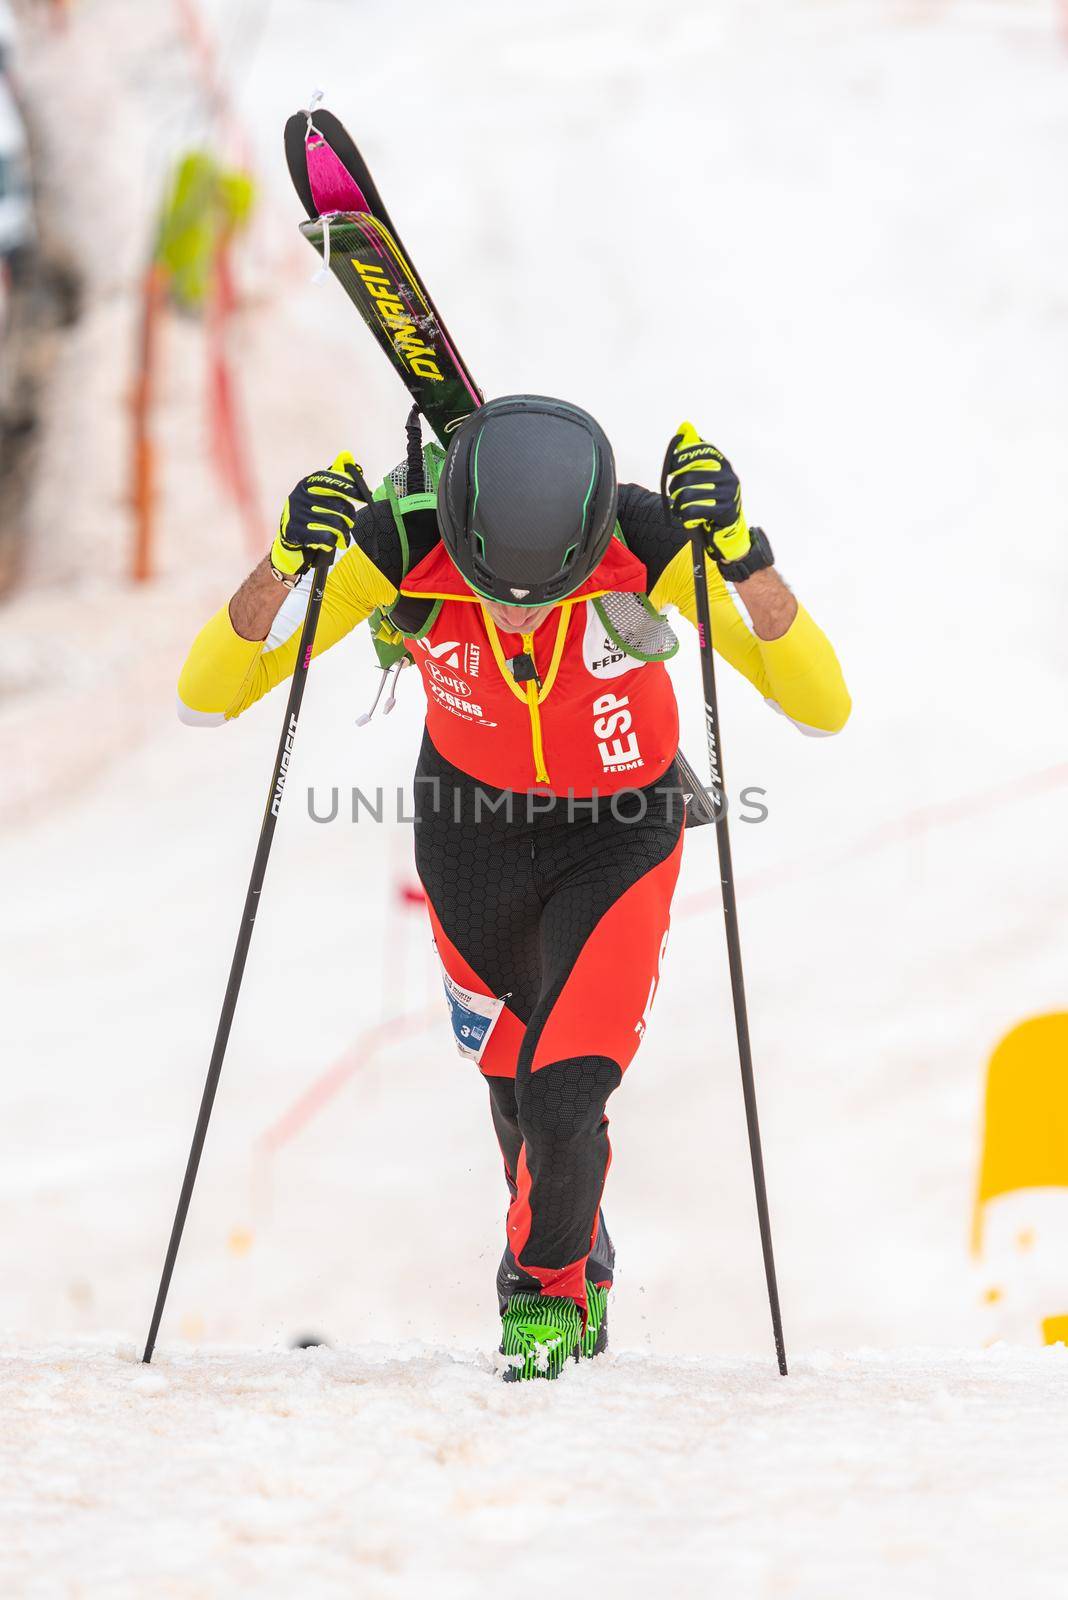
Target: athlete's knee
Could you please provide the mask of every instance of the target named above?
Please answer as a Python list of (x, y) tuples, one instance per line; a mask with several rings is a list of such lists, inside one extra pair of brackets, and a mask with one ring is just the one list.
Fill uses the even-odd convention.
[(512, 1123), (517, 1119), (517, 1101), (515, 1081), (514, 1077), (506, 1077), (485, 1075), (484, 1080), (487, 1086), (493, 1114)]
[(516, 1079), (520, 1127), (525, 1139), (547, 1138), (555, 1140), (587, 1137), (598, 1129), (604, 1117), (607, 1099), (621, 1081), (622, 1073), (617, 1063), (608, 1056), (586, 1056), (551, 1062)]

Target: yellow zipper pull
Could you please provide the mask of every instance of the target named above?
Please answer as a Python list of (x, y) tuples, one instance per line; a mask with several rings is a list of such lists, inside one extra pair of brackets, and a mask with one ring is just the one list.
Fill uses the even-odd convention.
[(546, 767), (542, 736), (539, 698), (541, 686), (541, 681), (537, 674), (534, 656), (533, 633), (522, 634), (523, 652), (530, 662), (531, 674), (525, 684), (531, 727), (532, 748), (536, 771), (536, 781), (548, 785), (550, 781)]

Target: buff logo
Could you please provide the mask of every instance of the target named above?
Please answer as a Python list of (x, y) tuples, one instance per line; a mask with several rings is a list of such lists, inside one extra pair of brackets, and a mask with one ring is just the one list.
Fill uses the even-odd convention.
[(270, 809), (271, 815), (277, 818), (281, 803), (289, 766), (297, 724), (296, 714), (291, 714), (277, 773), (274, 792)]
[(444, 377), (437, 363), (434, 350), (423, 341), (411, 315), (396, 292), (390, 279), (382, 268), (350, 258), (364, 285), (377, 302), (380, 318), (401, 358), (415, 375), (443, 383)]
[(644, 765), (632, 724), (633, 720), (629, 705), (629, 697), (606, 694), (593, 701), (594, 722), (593, 731), (599, 742), (598, 749), (605, 771), (630, 770)]
[(432, 661), (427, 663), (426, 669), (429, 676), (437, 683), (454, 694), (467, 697), (472, 693), (471, 686), (454, 674), (447, 671)]

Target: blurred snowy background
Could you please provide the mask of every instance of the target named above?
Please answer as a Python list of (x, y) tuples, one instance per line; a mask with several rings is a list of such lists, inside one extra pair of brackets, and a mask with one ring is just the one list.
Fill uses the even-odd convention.
[[(837, 644), (855, 699), (854, 720), (837, 741), (799, 739), (737, 680), (723, 684), (729, 785), (766, 788), (769, 821), (734, 827), (761, 1096), (785, 1303), (794, 1343), (972, 1338), (966, 1249), (985, 1056), (1019, 1015), (1064, 1006), (1068, 861), (1063, 849), (1068, 387), (1068, 50), (1045, 4), (720, 4), (654, 16), (644, 5), (461, 6), (450, 28), (429, 5), (412, 10), (400, 50), (378, 5), (200, 3), (201, 36), (188, 33), (189, 8), (108, 2), (26, 11), (19, 83), (38, 131), (45, 214), (85, 275), (85, 313), (61, 343), (26, 500), (7, 510), (25, 557), (3, 611), (5, 1107), (4, 1321), (23, 1332), (139, 1327), (149, 1304), (232, 949), (282, 706), (271, 701), (225, 731), (194, 733), (173, 720), (172, 685), (191, 635), (251, 565), (238, 516), (218, 481), (206, 432), (204, 332), (193, 319), (167, 321), (157, 424), (161, 475), (157, 582), (132, 586), (128, 442), (141, 278), (168, 163), (195, 141), (226, 143), (226, 119), (211, 116), (197, 36), (213, 49), (261, 188), (253, 238), (236, 251), (244, 302), (233, 339), (266, 542), (280, 501), (298, 475), (350, 446), (376, 478), (401, 455), (406, 397), (335, 285), (316, 287), (280, 151), (281, 122), (320, 82), (362, 143), (408, 243), (486, 392), (563, 392), (604, 419), (626, 476), (651, 483), (674, 422), (691, 413), (739, 464), (751, 513), (772, 529), (782, 568)], [(362, 631), (318, 667), (168, 1325), (261, 1340), (308, 1322), (354, 1337), (370, 1294), (376, 1332), (485, 1338), (503, 1192), (480, 1080), (452, 1051), (422, 918), (394, 898), (410, 876), (406, 830), (311, 822), (305, 792), (409, 780), (421, 712), (411, 684), (392, 720), (354, 730), (375, 679)], [(620, 1244), (619, 1338), (671, 1348), (754, 1348), (766, 1333), (711, 837), (691, 836), (655, 1026), (612, 1111), (616, 1153), (607, 1201)], [(325, 1112), (267, 1160), (257, 1141), (320, 1074), (388, 1019), (424, 1017), (381, 1038)], [(318, 936), (304, 991), (279, 993), (300, 908), (314, 907)], [(691, 636), (676, 669), (690, 749), (700, 752), (697, 657)], [(245, 1256), (227, 1248), (234, 1227), (253, 1234)]]
[[(787, 578), (837, 645), (855, 701), (852, 723), (837, 740), (806, 740), (721, 673), (728, 789), (766, 788), (769, 820), (733, 828), (765, 1150), (789, 1346), (981, 1345), (999, 1330), (1037, 1342), (1039, 1312), (1068, 1311), (1068, 1246), (1053, 1245), (1064, 1304), (1037, 1303), (1018, 1262), (992, 1324), (988, 1279), (967, 1254), (986, 1058), (1010, 1025), (1068, 1003), (1065, 700), (1068, 677), (1068, 23), (1054, 0), (689, 0), (664, 9), (626, 0), (384, 5), (381, 0), (22, 1), (13, 71), (31, 133), (41, 239), (81, 280), (81, 316), (50, 340), (31, 452), (1, 504), (9, 577), (0, 626), (2, 977), (0, 1320), (23, 1344), (110, 1331), (133, 1341), (146, 1328), (235, 937), (282, 708), (277, 695), (228, 729), (194, 733), (174, 720), (173, 685), (190, 637), (252, 565), (247, 526), (215, 469), (203, 323), (169, 314), (158, 331), (156, 577), (134, 585), (130, 442), (144, 274), (167, 170), (194, 145), (253, 170), (258, 205), (233, 254), (239, 302), (225, 333), (265, 550), (283, 497), (298, 476), (351, 447), (375, 481), (402, 455), (406, 396), (334, 283), (316, 289), (280, 147), (283, 120), (320, 85), (362, 148), (413, 256), (485, 392), (560, 392), (594, 411), (614, 441), (622, 477), (653, 483), (669, 433), (687, 415), (730, 454)], [(480, 1080), (454, 1053), (421, 910), (404, 905), (410, 850), (404, 827), (313, 823), (305, 794), (409, 781), (422, 711), (411, 683), (391, 719), (355, 730), (375, 677), (362, 629), (316, 665), (226, 1067), (162, 1338), (275, 1346), (310, 1328), (347, 1344), (412, 1337), (467, 1350), (491, 1344), (505, 1192)], [(771, 1354), (718, 903), (714, 843), (705, 830), (689, 839), (666, 969), (647, 1042), (611, 1107), (615, 1159), (605, 1203), (620, 1255), (614, 1341), (658, 1355)], [(692, 758), (701, 752), (698, 659), (691, 634), (674, 666)], [(317, 931), (303, 982), (289, 988), (297, 929)]]

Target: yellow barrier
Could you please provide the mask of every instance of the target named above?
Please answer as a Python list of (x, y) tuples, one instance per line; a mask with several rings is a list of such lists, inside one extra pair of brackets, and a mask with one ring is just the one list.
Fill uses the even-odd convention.
[(973, 1253), (981, 1254), (984, 1206), (991, 1199), (1016, 1190), (1068, 1186), (1068, 1012), (1057, 1012), (1030, 1019), (1013, 1028), (996, 1047), (988, 1067), (982, 1149), (972, 1228)]

